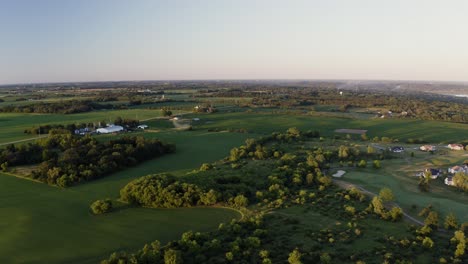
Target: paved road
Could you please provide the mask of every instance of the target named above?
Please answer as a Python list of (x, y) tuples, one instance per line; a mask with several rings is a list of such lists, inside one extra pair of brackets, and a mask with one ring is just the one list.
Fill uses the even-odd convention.
[[(373, 197), (378, 196), (378, 195), (358, 185), (353, 184), (345, 181), (333, 179), (333, 182), (338, 186), (344, 189), (349, 189), (353, 187), (357, 188), (358, 189), (365, 194), (373, 198)], [(403, 209), (396, 203), (392, 203), (388, 205), (392, 208), (396, 207), (400, 208), (403, 212), (403, 216), (408, 220), (418, 225), (422, 226), (425, 224), (422, 222), (403, 211)]]

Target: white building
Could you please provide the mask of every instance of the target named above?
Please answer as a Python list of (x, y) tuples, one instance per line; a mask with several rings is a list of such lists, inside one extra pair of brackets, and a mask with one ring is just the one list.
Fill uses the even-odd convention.
[(450, 177), (446, 177), (444, 181), (446, 185), (453, 186), (455, 185), (453, 181), (453, 177), (449, 176)]
[(137, 128), (141, 129), (145, 129), (148, 128), (148, 125), (142, 124), (143, 125), (139, 125)]
[(457, 166), (459, 165), (448, 168), (448, 172), (452, 174), (455, 174), (460, 172), (467, 173), (468, 173), (468, 166), (464, 165), (465, 166)]
[(104, 134), (113, 133), (119, 132), (124, 130), (125, 129), (121, 126), (115, 125), (110, 125), (104, 128), (99, 128), (95, 131), (98, 133)]
[(464, 150), (464, 146), (460, 144), (448, 144), (450, 145), (446, 146), (452, 150)]

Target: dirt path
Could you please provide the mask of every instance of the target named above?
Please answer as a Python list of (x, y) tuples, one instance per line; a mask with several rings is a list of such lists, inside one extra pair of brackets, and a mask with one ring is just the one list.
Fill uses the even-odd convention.
[[(155, 117), (139, 120), (141, 122), (150, 121), (148, 120), (163, 119), (168, 119), (171, 117), (165, 116), (157, 116), (159, 117)], [(175, 114), (175, 116), (181, 116), (193, 113), (194, 112), (185, 112), (183, 113)]]
[[(358, 185), (353, 184), (345, 181), (333, 179), (333, 182), (338, 186), (344, 189), (349, 189), (353, 187), (354, 187), (358, 189), (365, 194), (371, 197), (372, 198), (378, 195)], [(403, 216), (408, 220), (418, 225), (422, 226), (425, 224), (422, 222), (403, 211), (403, 209), (396, 203), (392, 203), (388, 205), (392, 208), (396, 207), (400, 208), (403, 212)]]
[(33, 138), (26, 139), (14, 141), (4, 143), (0, 143), (0, 146), (5, 145), (13, 144), (23, 142), (35, 140), (43, 138), (48, 137), (48, 135), (43, 135)]

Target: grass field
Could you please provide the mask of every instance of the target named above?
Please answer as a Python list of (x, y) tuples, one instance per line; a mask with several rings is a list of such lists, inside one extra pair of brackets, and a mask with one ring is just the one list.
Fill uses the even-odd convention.
[(297, 127), (304, 130), (310, 129), (319, 131), (323, 135), (330, 136), (334, 135), (333, 131), (340, 128), (359, 129), (366, 129), (370, 138), (377, 136), (384, 136), (396, 138), (402, 141), (411, 138), (420, 138), (432, 142), (455, 142), (467, 139), (466, 131), (468, 130), (468, 125), (464, 124), (434, 121), (426, 121), (410, 119), (363, 119), (347, 118), (327, 117), (300, 115), (292, 115), (272, 113), (257, 113), (237, 112), (235, 113), (218, 113), (202, 116), (203, 119), (200, 125), (194, 128), (208, 129), (219, 128), (222, 130), (232, 128), (244, 128), (253, 132), (262, 134), (277, 131), (283, 131), (290, 127)]
[[(175, 131), (169, 120), (153, 119), (146, 122), (154, 132), (143, 131), (131, 134), (160, 139), (177, 144), (177, 152), (133, 167), (102, 179), (67, 189), (61, 189), (3, 174), (0, 174), (0, 229), (0, 263), (94, 263), (119, 249), (132, 250), (139, 248), (145, 243), (158, 239), (164, 242), (177, 238), (181, 233), (190, 229), (203, 231), (215, 228), (218, 224), (240, 216), (236, 211), (218, 208), (201, 208), (161, 210), (119, 206), (117, 211), (107, 215), (93, 216), (87, 211), (91, 201), (108, 197), (115, 200), (120, 189), (131, 180), (144, 175), (160, 172), (171, 172), (179, 177), (207, 162), (213, 162), (228, 155), (230, 149), (244, 143), (246, 138), (254, 138), (277, 131), (284, 131), (290, 127), (297, 127), (303, 130), (318, 130), (322, 135), (333, 136), (335, 129), (343, 128), (356, 129), (367, 129), (369, 137), (386, 136), (405, 140), (409, 138), (421, 138), (433, 142), (455, 142), (465, 140), (468, 126), (464, 124), (413, 120), (389, 119), (391, 120), (327, 117), (311, 115), (287, 114), (283, 111), (257, 111), (247, 112), (242, 109), (235, 108), (236, 112), (228, 112), (230, 108), (224, 108), (221, 112), (210, 114), (188, 114), (187, 118), (197, 117), (202, 120), (193, 123), (193, 131)], [(360, 185), (376, 193), (383, 187), (390, 187), (397, 197), (397, 201), (405, 210), (414, 215), (425, 206), (432, 204), (442, 215), (453, 211), (460, 220), (468, 221), (466, 206), (468, 197), (443, 185), (440, 181), (434, 181), (431, 193), (421, 193), (417, 187), (417, 179), (407, 176), (418, 167), (447, 164), (456, 164), (463, 158), (452, 153), (441, 156), (417, 152), (413, 161), (406, 158), (383, 161), (381, 170), (370, 169), (354, 169), (347, 173), (343, 179)], [(162, 116), (160, 110), (130, 109), (128, 110), (102, 111), (69, 115), (25, 114), (0, 114), (0, 144), (33, 137), (23, 133), (23, 129), (46, 124), (63, 124), (112, 120), (119, 116), (126, 118), (148, 119)], [(284, 214), (298, 214), (302, 221), (309, 225), (334, 221), (310, 212), (303, 214), (296, 209), (279, 211)], [(246, 128), (250, 133), (230, 133), (225, 130)], [(99, 139), (106, 140), (115, 136), (102, 134)], [(224, 132), (207, 132), (212, 129), (217, 129)], [(369, 237), (369, 246), (376, 242)], [(413, 209), (414, 204), (418, 210)]]
[(105, 110), (83, 113), (65, 115), (61, 114), (35, 114), (13, 113), (0, 113), (0, 143), (2, 143), (36, 137), (36, 135), (29, 135), (24, 133), (24, 130), (36, 126), (48, 124), (59, 124), (84, 123), (93, 122), (97, 123), (101, 121), (112, 122), (119, 116), (123, 118), (140, 119), (146, 119), (161, 116), (161, 110), (134, 109), (130, 109), (128, 110)]
[(180, 132), (167, 131), (163, 133), (141, 133), (148, 137), (158, 137), (177, 144), (177, 153), (164, 156), (99, 180), (67, 189), (61, 189), (3, 174), (0, 174), (0, 227), (2, 231), (0, 238), (0, 263), (95, 263), (112, 252), (120, 249), (131, 250), (139, 248), (145, 243), (158, 239), (165, 242), (179, 237), (184, 231), (191, 230), (207, 231), (216, 228), (218, 224), (240, 216), (236, 211), (218, 208), (164, 209), (129, 208), (119, 207), (117, 211), (107, 215), (93, 216), (88, 211), (89, 204), (94, 200), (108, 197), (113, 199), (117, 198), (119, 189), (132, 179), (151, 173), (168, 171), (180, 175), (199, 166), (204, 162), (210, 162), (220, 159), (228, 154), (229, 149), (242, 143), (247, 135), (232, 133), (212, 133), (192, 131)]
[(418, 178), (414, 176), (414, 171), (420, 171), (431, 166), (421, 166), (428, 163), (421, 163), (416, 160), (409, 165), (405, 160), (392, 160), (388, 161), (382, 161), (382, 170), (369, 169), (356, 169), (346, 173), (342, 179), (359, 185), (377, 194), (381, 188), (386, 187), (390, 188), (393, 192), (396, 198), (396, 202), (408, 213), (416, 217), (420, 210), (430, 204), (444, 217), (451, 212), (456, 215), (460, 222), (464, 222), (468, 221), (468, 213), (467, 209), (468, 199), (468, 195), (444, 184), (443, 181), (445, 177), (441, 177), (431, 182), (430, 192), (421, 192), (418, 187)]

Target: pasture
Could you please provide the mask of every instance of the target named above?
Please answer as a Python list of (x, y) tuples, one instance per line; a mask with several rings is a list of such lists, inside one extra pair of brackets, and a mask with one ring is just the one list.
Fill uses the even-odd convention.
[(118, 205), (116, 211), (106, 215), (94, 216), (88, 212), (89, 204), (95, 200), (108, 197), (114, 200), (118, 197), (120, 188), (134, 178), (152, 173), (167, 172), (182, 175), (206, 162), (213, 162), (226, 156), (232, 147), (240, 145), (246, 139), (246, 135), (235, 133), (212, 133), (192, 131), (183, 132), (169, 131), (161, 133), (140, 133), (150, 137), (157, 137), (177, 144), (177, 153), (145, 162), (140, 165), (89, 183), (66, 189), (62, 189), (0, 173), (0, 229), (4, 230), (0, 239), (0, 263), (96, 263), (115, 250), (134, 250), (156, 239), (166, 242), (177, 238), (186, 230), (207, 231), (216, 228), (218, 224), (240, 216), (236, 211), (219, 208), (191, 208), (167, 209), (128, 208), (124, 205)]
[(333, 136), (336, 129), (363, 129), (368, 130), (367, 134), (371, 139), (375, 136), (383, 136), (395, 138), (404, 141), (411, 138), (416, 139), (420, 138), (430, 142), (441, 143), (451, 143), (461, 141), (468, 139), (466, 135), (468, 128), (468, 124), (453, 123), (437, 121), (427, 121), (412, 119), (363, 119), (349, 118), (325, 117), (309, 115), (287, 114), (282, 113), (248, 112), (222, 113), (223, 112), (200, 116), (203, 122), (193, 128), (197, 129), (218, 129), (223, 130), (244, 128), (251, 132), (261, 134), (268, 134), (277, 131), (283, 131), (291, 127), (296, 127), (302, 130), (318, 130), (322, 135), (329, 136)]

